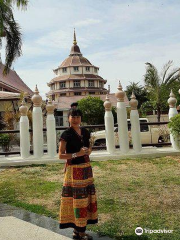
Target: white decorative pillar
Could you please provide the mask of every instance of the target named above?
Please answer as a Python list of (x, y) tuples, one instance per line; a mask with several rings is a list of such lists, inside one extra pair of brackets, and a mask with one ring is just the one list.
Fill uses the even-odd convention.
[(112, 154), (113, 152), (114, 154), (115, 148), (115, 144), (114, 127), (114, 119), (111, 109), (111, 102), (109, 100), (108, 93), (106, 96), (106, 101), (104, 102), (105, 112), (104, 120), (105, 124), (106, 143), (108, 153)]
[(122, 89), (120, 82), (119, 83), (118, 91), (115, 94), (115, 95), (117, 98), (117, 113), (118, 129), (119, 143), (120, 147), (120, 151), (123, 153), (127, 153), (129, 150), (129, 143), (128, 130), (127, 119), (127, 115), (126, 108), (124, 100), (125, 93)]
[(30, 143), (29, 126), (29, 120), (27, 116), (28, 107), (26, 105), (25, 100), (23, 97), (22, 105), (19, 109), (19, 110), (21, 114), (20, 121), (20, 153), (22, 158), (24, 159), (29, 157), (30, 155)]
[[(169, 114), (169, 119), (177, 114), (178, 114), (176, 107), (176, 105), (177, 101), (173, 92), (172, 93), (172, 89), (170, 93), (170, 98), (168, 100), (169, 108), (169, 112), (168, 116)], [(173, 148), (179, 150), (178, 144), (173, 135), (171, 133), (170, 135), (170, 141), (172, 145)]]
[(131, 134), (132, 138), (133, 148), (136, 153), (140, 152), (142, 150), (141, 137), (140, 129), (139, 114), (137, 109), (138, 101), (137, 101), (135, 96), (133, 92), (132, 91), (131, 99), (129, 103), (131, 107), (130, 117), (131, 125)]
[(43, 121), (41, 105), (42, 103), (42, 98), (39, 94), (39, 92), (36, 84), (36, 87), (34, 93), (34, 94), (31, 99), (32, 99), (33, 105), (34, 103), (33, 110), (33, 114), (32, 112), (33, 120), (32, 118), (33, 124), (33, 147), (34, 157), (37, 158), (41, 158), (43, 155)]
[(46, 123), (47, 131), (47, 143), (48, 155), (53, 158), (57, 154), (56, 149), (57, 145), (56, 144), (56, 129), (55, 122), (54, 111), (55, 107), (52, 103), (52, 99), (50, 95), (48, 102), (47, 107), (46, 105), (47, 115)]

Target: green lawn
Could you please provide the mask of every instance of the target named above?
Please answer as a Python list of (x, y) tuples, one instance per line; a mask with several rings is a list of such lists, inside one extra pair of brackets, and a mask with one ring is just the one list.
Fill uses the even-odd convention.
[[(98, 199), (99, 223), (95, 226), (90, 226), (87, 228), (95, 231), (102, 235), (107, 235), (113, 238), (120, 239), (167, 239), (176, 240), (180, 239), (180, 230), (179, 226), (180, 220), (180, 157), (168, 156), (167, 157), (151, 159), (129, 159), (113, 161), (96, 162), (92, 162), (93, 169)], [(51, 217), (58, 220), (59, 214), (60, 197), (64, 173), (63, 172), (64, 164), (50, 164), (48, 165), (34, 165), (23, 167), (12, 167), (0, 172), (0, 202), (20, 207), (33, 212)], [(139, 226), (143, 228), (154, 230), (162, 229), (173, 230), (173, 234), (167, 233), (156, 233), (152, 234), (144, 233), (140, 236), (135, 235), (135, 228)]]

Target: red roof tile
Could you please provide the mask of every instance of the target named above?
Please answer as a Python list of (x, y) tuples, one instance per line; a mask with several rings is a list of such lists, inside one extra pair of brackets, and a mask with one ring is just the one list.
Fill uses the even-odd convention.
[[(70, 56), (64, 60), (61, 64), (59, 68), (74, 66), (94, 66), (95, 68), (95, 66), (91, 64), (89, 60), (82, 56)], [(97, 68), (99, 69), (100, 68), (96, 67)]]
[(10, 90), (12, 90), (14, 92), (20, 92), (22, 91), (27, 92), (31, 95), (33, 95), (33, 91), (26, 85), (18, 75), (16, 72), (17, 71), (10, 70), (9, 74), (7, 76), (3, 76), (3, 70), (4, 66), (1, 62), (0, 64), (0, 85), (5, 88), (6, 87)]

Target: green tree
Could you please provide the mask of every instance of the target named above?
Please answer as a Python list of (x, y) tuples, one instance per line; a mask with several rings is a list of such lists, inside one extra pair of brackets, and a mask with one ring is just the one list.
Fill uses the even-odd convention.
[(94, 125), (97, 124), (103, 124), (104, 122), (104, 114), (105, 110), (103, 104), (104, 103), (99, 97), (95, 97), (89, 96), (87, 97), (82, 99), (78, 101), (78, 108), (82, 111), (83, 115), (83, 119), (82, 120), (88, 124)]
[(4, 37), (6, 41), (5, 58), (5, 66), (3, 72), (6, 75), (9, 71), (10, 68), (13, 62), (16, 58), (20, 57), (22, 53), (21, 49), (22, 43), (20, 28), (19, 24), (15, 21), (13, 14), (12, 7), (13, 9), (13, 5), (15, 5), (20, 9), (26, 9), (28, 2), (28, 0), (0, 0), (0, 47), (2, 44), (2, 40)]
[(169, 93), (171, 88), (173, 88), (173, 84), (178, 81), (179, 83), (180, 79), (179, 74), (180, 69), (179, 68), (173, 69), (168, 75), (169, 70), (172, 65), (173, 61), (169, 61), (168, 63), (164, 65), (163, 70), (161, 74), (159, 74), (156, 68), (153, 64), (149, 63), (146, 63), (147, 66), (145, 76), (144, 75), (145, 88), (147, 89), (149, 101), (155, 110), (157, 110), (157, 118), (158, 122), (160, 122), (160, 118), (161, 112), (164, 108), (167, 108), (167, 102), (168, 96), (167, 98), (167, 93)]
[(148, 95), (147, 91), (143, 86), (139, 85), (139, 82), (135, 83), (136, 82), (130, 82), (130, 84), (126, 87), (126, 91), (125, 91), (128, 98), (130, 101), (130, 98), (132, 94), (133, 91), (135, 95), (137, 100), (138, 100), (138, 107), (139, 109), (142, 104), (143, 103), (148, 100), (148, 96), (146, 95)]
[[(78, 101), (78, 108), (82, 111), (83, 115), (83, 117), (82, 121), (90, 125), (104, 124), (104, 116), (105, 112), (104, 103), (100, 98), (101, 97), (95, 97), (89, 96), (87, 97), (82, 99)], [(112, 112), (114, 116), (114, 119), (115, 123), (117, 122), (117, 118), (116, 109), (115, 107), (112, 107)]]

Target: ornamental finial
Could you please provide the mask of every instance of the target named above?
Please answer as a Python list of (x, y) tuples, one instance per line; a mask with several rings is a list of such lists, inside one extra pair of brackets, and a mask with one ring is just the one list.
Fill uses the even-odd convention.
[(109, 98), (108, 94), (106, 94), (106, 98), (104, 103), (105, 111), (111, 111), (111, 107), (112, 105)]
[(170, 97), (168, 100), (168, 103), (170, 108), (175, 108), (176, 107), (177, 99), (176, 99), (174, 94), (172, 90), (171, 88)]
[(130, 102), (129, 103), (131, 107), (131, 110), (137, 110), (138, 102), (134, 93), (133, 91), (132, 94), (130, 98), (131, 98)]
[(73, 44), (76, 45), (77, 45), (76, 37), (75, 28), (74, 29), (74, 39)]
[(122, 86), (119, 80), (119, 84), (117, 89), (119, 90), (115, 93), (116, 98), (117, 96), (117, 101), (120, 102), (124, 102), (125, 93), (122, 89)]

